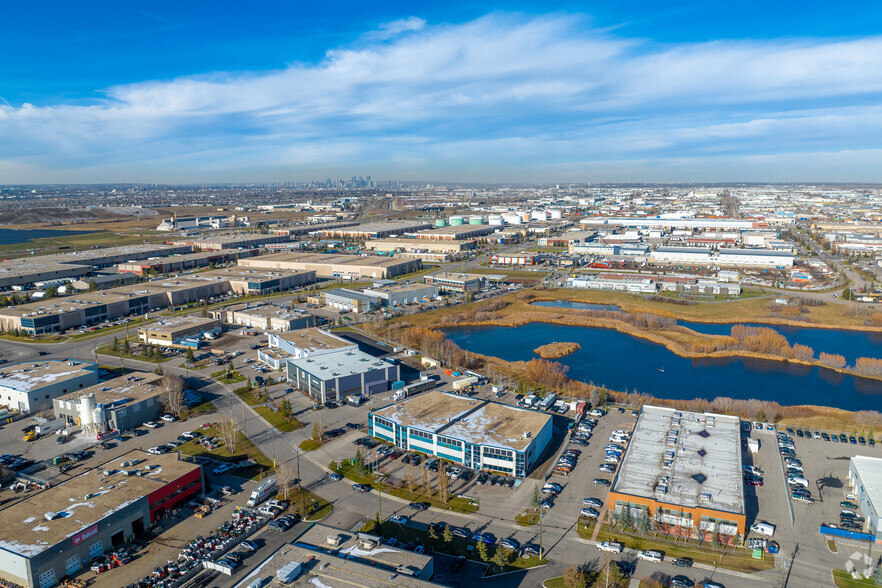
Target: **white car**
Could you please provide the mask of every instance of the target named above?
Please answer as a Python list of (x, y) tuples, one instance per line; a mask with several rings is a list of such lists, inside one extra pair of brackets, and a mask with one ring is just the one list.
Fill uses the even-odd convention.
[(213, 474), (218, 475), (225, 473), (234, 469), (234, 466), (230, 464), (221, 464), (213, 469)]
[(182, 437), (187, 438), (185, 439), (191, 440), (196, 438), (196, 434), (193, 432), (186, 432), (182, 434)]
[(162, 447), (152, 447), (147, 450), (148, 453), (154, 455), (161, 455), (165, 453), (166, 453), (166, 448)]
[(597, 544), (597, 548), (602, 551), (609, 552), (618, 553), (622, 552), (624, 548), (624, 544), (614, 541), (605, 541)]
[(638, 559), (649, 561), (659, 562), (663, 560), (663, 555), (660, 551), (652, 550), (648, 550), (644, 551), (638, 551), (637, 555)]
[(401, 524), (406, 524), (409, 520), (407, 516), (399, 515), (392, 515), (389, 520), (394, 523)]
[(158, 424), (152, 421), (148, 421), (144, 423), (145, 428), (146, 427), (152, 429), (158, 428)]
[(162, 415), (161, 419), (166, 422), (171, 423), (176, 421), (175, 417), (169, 414), (166, 414)]

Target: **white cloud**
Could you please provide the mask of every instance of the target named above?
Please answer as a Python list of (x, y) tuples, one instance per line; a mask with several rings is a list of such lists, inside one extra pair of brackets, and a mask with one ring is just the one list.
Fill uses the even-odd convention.
[[(176, 177), (212, 180), (232, 170), (254, 180), (267, 173), (290, 173), (289, 177), (318, 177), (320, 170), (353, 168), (385, 170), (392, 178), (412, 173), (427, 177), (440, 170), (455, 180), (457, 169), (473, 174), (487, 169), (485, 180), (503, 180), (501, 169), (523, 174), (525, 166), (578, 173), (587, 160), (613, 168), (619, 160), (654, 173), (660, 167), (687, 180), (703, 169), (702, 157), (740, 159), (745, 180), (763, 178), (752, 173), (770, 169), (747, 155), (797, 157), (800, 152), (874, 152), (882, 126), (882, 111), (876, 106), (882, 89), (882, 38), (846, 40), (729, 41), (665, 46), (613, 36), (617, 31), (597, 31), (579, 16), (524, 17), (495, 14), (465, 24), (430, 26), (416, 16), (391, 22), (364, 36), (358, 46), (330, 50), (318, 64), (299, 63), (282, 70), (246, 74), (219, 73), (111, 87), (103, 100), (90, 106), (0, 106), (0, 157), (13, 176), (37, 181), (48, 173), (109, 174), (113, 180)], [(882, 180), (882, 165), (868, 166), (864, 180)], [(805, 171), (824, 171), (816, 161)]]

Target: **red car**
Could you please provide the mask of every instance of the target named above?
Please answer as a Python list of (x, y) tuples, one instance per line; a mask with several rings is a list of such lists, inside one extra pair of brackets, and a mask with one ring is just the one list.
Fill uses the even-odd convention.
[(394, 451), (389, 455), (390, 459), (397, 459), (403, 455), (403, 452), (399, 451), (395, 450), (397, 451)]
[(758, 479), (749, 479), (745, 480), (746, 485), (757, 486), (763, 486), (763, 481)]

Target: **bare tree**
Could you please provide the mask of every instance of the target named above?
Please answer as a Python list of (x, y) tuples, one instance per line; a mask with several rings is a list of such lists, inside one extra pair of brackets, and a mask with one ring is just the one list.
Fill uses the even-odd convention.
[(439, 492), (439, 498), (443, 503), (447, 503), (448, 499), (449, 478), (447, 473), (445, 464), (441, 463), (437, 471), (437, 484)]
[(293, 466), (289, 462), (284, 462), (277, 465), (275, 475), (278, 487), (286, 500), (288, 499), (288, 493), (294, 484), (295, 478), (295, 471)]
[(184, 391), (184, 379), (178, 375), (170, 374), (166, 374), (160, 379), (159, 384), (163, 390), (161, 401), (168, 411), (176, 417), (180, 415), (184, 407), (185, 398)]
[(219, 421), (216, 426), (226, 447), (227, 451), (231, 453), (235, 452), (237, 440), (237, 431), (231, 418), (226, 418)]

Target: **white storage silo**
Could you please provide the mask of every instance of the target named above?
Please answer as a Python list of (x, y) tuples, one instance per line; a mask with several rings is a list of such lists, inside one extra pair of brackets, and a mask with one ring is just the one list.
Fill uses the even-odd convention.
[(562, 218), (562, 211), (559, 209), (551, 209), (547, 212), (549, 213), (549, 218), (553, 220), (560, 219)]
[(522, 218), (520, 214), (511, 214), (509, 215), (504, 215), (503, 218), (506, 224), (514, 225), (518, 225), (522, 224)]
[(504, 226), (504, 220), (502, 215), (490, 215), (488, 218), (488, 224), (491, 226)]

